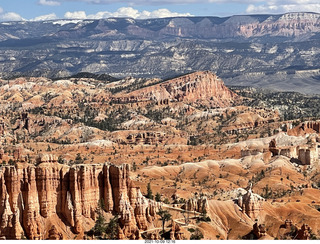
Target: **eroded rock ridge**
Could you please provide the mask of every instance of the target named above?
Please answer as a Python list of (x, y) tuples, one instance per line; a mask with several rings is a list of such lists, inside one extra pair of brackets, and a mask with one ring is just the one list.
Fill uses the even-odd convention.
[[(0, 172), (0, 215), (1, 221), (0, 236), (9, 239), (20, 239), (23, 235), (30, 239), (45, 239), (52, 238), (52, 232), (48, 233), (44, 230), (44, 226), (50, 225), (53, 219), (60, 219), (76, 234), (83, 233), (86, 221), (94, 221), (96, 217), (96, 210), (101, 200), (104, 204), (105, 211), (118, 215), (120, 219), (120, 228), (125, 238), (139, 239), (139, 230), (148, 228), (150, 224), (154, 219), (159, 208), (159, 204), (143, 197), (139, 188), (134, 186), (129, 177), (129, 165), (116, 166), (107, 164), (101, 165), (78, 165), (70, 167), (54, 162), (42, 162), (37, 166), (26, 164), (3, 167)], [(54, 229), (59, 235), (60, 240), (63, 234), (56, 225)]]

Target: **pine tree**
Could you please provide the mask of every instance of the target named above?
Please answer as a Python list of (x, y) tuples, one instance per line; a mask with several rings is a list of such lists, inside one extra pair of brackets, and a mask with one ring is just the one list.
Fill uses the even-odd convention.
[(152, 193), (150, 181), (147, 186), (147, 193), (146, 197), (150, 199), (154, 199), (153, 193)]
[(113, 217), (107, 225), (106, 228), (106, 239), (111, 240), (115, 240), (117, 238), (118, 232), (119, 219), (118, 216), (114, 216), (116, 217)]
[(136, 171), (137, 167), (136, 168), (136, 163), (134, 161), (132, 167), (133, 171)]
[(161, 201), (161, 197), (160, 193), (157, 192), (155, 196), (155, 201), (160, 202)]
[(200, 240), (204, 237), (203, 236), (202, 232), (198, 229), (196, 229), (194, 233), (190, 236), (190, 240)]
[(100, 239), (104, 239), (115, 240), (117, 237), (118, 226), (119, 224), (119, 220), (118, 216), (112, 217), (108, 223), (107, 223), (104, 216), (103, 215), (104, 203), (102, 199), (100, 199), (97, 210), (96, 211), (98, 215), (98, 217), (95, 223), (95, 226), (89, 231), (91, 232)]
[(75, 159), (75, 163), (78, 164), (82, 164), (84, 161), (81, 156), (80, 153), (78, 153)]
[(162, 224), (163, 230), (162, 234), (164, 234), (164, 230), (165, 222), (170, 220), (171, 218), (171, 214), (167, 211), (169, 210), (166, 210), (160, 209), (159, 212), (156, 213), (160, 216), (160, 220), (162, 220)]

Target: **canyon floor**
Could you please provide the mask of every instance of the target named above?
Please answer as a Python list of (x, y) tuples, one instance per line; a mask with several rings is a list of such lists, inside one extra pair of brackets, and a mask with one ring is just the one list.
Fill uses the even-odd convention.
[(296, 106), (289, 115), (284, 105), (270, 106), (276, 97), (263, 96), (255, 90), (226, 87), (220, 78), (208, 71), (199, 71), (167, 80), (134, 78), (130, 77), (120, 80), (100, 80), (93, 78), (70, 78), (55, 80), (44, 78), (22, 77), (10, 80), (0, 80), (0, 197), (0, 239), (55, 239), (177, 239), (229, 240), (254, 239), (266, 240), (281, 239), (320, 239), (320, 180), (319, 163), (320, 123), (317, 119), (317, 111), (307, 112), (307, 116), (302, 116), (305, 111), (290, 101), (285, 106)]

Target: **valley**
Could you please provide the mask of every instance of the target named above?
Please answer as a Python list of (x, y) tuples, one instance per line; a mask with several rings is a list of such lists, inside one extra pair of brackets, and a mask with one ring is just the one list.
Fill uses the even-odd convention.
[(5, 79), (22, 76), (58, 78), (68, 77), (81, 72), (89, 72), (99, 74), (108, 74), (120, 79), (130, 76), (134, 77), (167, 79), (200, 70), (210, 70), (222, 78), (227, 85), (236, 85), (270, 88), (280, 91), (293, 91), (311, 94), (319, 93), (319, 47), (320, 15), (316, 13), (302, 12), (273, 15), (238, 15), (227, 17), (178, 17), (151, 19), (114, 18), (94, 20), (58, 20), (38, 21), (0, 22), (0, 76)]
[(123, 79), (116, 79), (110, 76), (96, 76), (88, 73), (61, 79), (53, 79), (42, 77), (21, 77), (0, 80), (0, 161), (0, 214), (1, 220), (0, 239), (78, 239), (82, 240), (109, 239), (169, 239), (173, 240), (194, 239), (212, 240), (251, 239), (267, 240), (280, 239), (316, 239), (320, 238), (319, 219), (320, 174), (319, 169), (320, 123), (317, 105), (318, 97), (297, 93), (279, 92), (247, 87), (227, 87), (219, 76), (209, 71), (197, 71), (170, 79), (127, 77)]

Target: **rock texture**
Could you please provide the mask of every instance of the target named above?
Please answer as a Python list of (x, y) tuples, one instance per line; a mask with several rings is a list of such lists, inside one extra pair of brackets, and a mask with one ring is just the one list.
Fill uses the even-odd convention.
[(156, 143), (162, 144), (166, 138), (164, 137), (166, 136), (165, 133), (158, 132), (154, 132), (150, 131), (152, 132), (142, 132), (131, 134), (128, 135), (125, 142), (123, 143), (130, 144), (136, 144), (134, 145), (141, 144), (148, 144), (153, 145), (158, 144)]
[(215, 107), (223, 107), (230, 106), (236, 99), (240, 99), (240, 97), (227, 88), (224, 84), (223, 81), (210, 71), (200, 71), (189, 74), (154, 85), (137, 90), (124, 95), (118, 95), (113, 98), (113, 102), (124, 103), (129, 103), (147, 101), (156, 101), (160, 104), (166, 104), (170, 101), (181, 101), (191, 103), (205, 101), (210, 101), (210, 104)]
[(278, 238), (284, 239), (305, 240), (310, 240), (313, 233), (311, 228), (308, 224), (304, 223), (301, 226), (301, 228), (298, 228), (297, 224), (293, 224), (292, 220), (290, 219), (286, 219), (284, 224), (280, 226), (278, 233)]
[(63, 238), (62, 234), (58, 232), (55, 226), (51, 226), (53, 227), (49, 230), (49, 240), (62, 240)]
[(247, 193), (240, 197), (239, 196), (238, 202), (237, 202), (240, 207), (244, 213), (245, 213), (253, 220), (257, 219), (261, 210), (263, 210), (263, 206), (264, 198), (252, 192), (252, 185), (249, 185), (248, 190), (247, 188)]
[(254, 224), (251, 232), (244, 236), (243, 235), (243, 239), (252, 240), (252, 239), (257, 240), (273, 240), (274, 238), (267, 233), (267, 229), (265, 225), (266, 224), (260, 224), (257, 222), (254, 223)]
[(308, 121), (300, 123), (299, 125), (295, 127), (288, 130), (288, 135), (295, 136), (302, 136), (306, 134), (310, 134), (315, 133), (319, 134), (320, 132), (320, 121), (316, 120), (318, 121)]
[(260, 224), (256, 223), (253, 226), (253, 232), (257, 238), (257, 239), (261, 239), (259, 238), (266, 236), (267, 232), (266, 234), (266, 229), (264, 224)]
[(179, 224), (174, 221), (172, 221), (171, 224), (172, 227), (170, 231), (170, 240), (184, 240), (185, 237), (181, 227), (180, 224)]
[[(95, 220), (99, 200), (103, 199), (106, 211), (118, 214), (120, 218), (120, 226), (123, 238), (140, 239), (139, 229), (145, 230), (156, 216), (160, 204), (147, 199), (141, 194), (140, 189), (134, 186), (129, 177), (129, 165), (116, 166), (107, 164), (101, 165), (78, 165), (70, 167), (59, 164), (49, 156), (42, 156), (39, 161), (42, 162), (37, 166), (26, 164), (20, 164), (14, 166), (3, 167), (0, 173), (0, 215), (1, 219), (0, 236), (9, 239), (19, 239), (23, 234), (29, 239), (63, 239), (62, 233), (52, 227), (47, 235), (44, 227), (48, 220), (53, 217), (62, 218), (66, 225), (71, 227), (74, 233), (82, 233), (85, 219)], [(51, 161), (44, 161), (47, 157)]]
[[(294, 138), (283, 133), (279, 133), (275, 138), (270, 141), (269, 146), (269, 150), (273, 156), (281, 155), (290, 158), (291, 162), (294, 162), (301, 165), (312, 165), (318, 161), (318, 145), (317, 141), (319, 141), (318, 136), (314, 135), (310, 135), (305, 137), (301, 137), (296, 140), (290, 138)], [(307, 125), (313, 125), (317, 126), (317, 123), (307, 123)]]
[(204, 213), (208, 211), (209, 204), (208, 206), (208, 200), (206, 196), (199, 196), (201, 197), (196, 196), (193, 198), (191, 198), (186, 201), (185, 205), (182, 206), (182, 208), (188, 211), (194, 211), (202, 213)]
[(299, 230), (297, 231), (297, 235), (296, 239), (301, 240), (309, 240), (311, 236), (312, 231), (310, 227), (310, 226), (307, 225), (309, 224), (303, 224)]
[[(107, 73), (117, 77), (129, 76), (140, 77), (156, 77), (166, 78), (196, 70), (214, 70), (230, 84), (237, 85), (254, 85), (263, 86), (275, 89), (301, 91), (312, 93), (320, 90), (318, 83), (319, 43), (317, 36), (320, 31), (320, 18), (318, 13), (289, 13), (278, 15), (248, 15), (224, 17), (178, 17), (142, 20), (126, 18), (117, 18), (94, 20), (27, 21), (4, 23), (0, 23), (1, 58), (0, 75), (5, 78), (15, 76), (67, 77), (73, 73), (84, 72)], [(31, 100), (28, 106), (36, 101)]]

